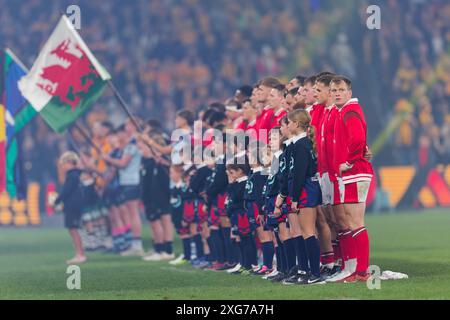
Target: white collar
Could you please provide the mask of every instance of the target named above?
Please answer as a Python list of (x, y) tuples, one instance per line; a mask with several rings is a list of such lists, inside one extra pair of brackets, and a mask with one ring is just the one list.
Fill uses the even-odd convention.
[(286, 145), (287, 146), (292, 142), (293, 138), (292, 137), (288, 139), (283, 143)]
[(309, 106), (304, 109), (309, 113), (313, 108), (313, 105)]
[(256, 119), (253, 120), (246, 125), (249, 126), (256, 124), (254, 123), (256, 123)]
[(282, 150), (279, 150), (274, 153), (274, 157), (276, 157), (278, 159), (283, 152)]
[(340, 109), (337, 109), (340, 111), (345, 107), (350, 104), (354, 103), (358, 103), (358, 98), (353, 98), (349, 99)]
[(196, 169), (199, 169), (204, 167), (207, 165), (205, 163), (201, 163), (203, 164), (196, 165)]
[(307, 133), (305, 132), (303, 132), (297, 135), (292, 138), (292, 142), (295, 143), (302, 138), (303, 138), (307, 136)]
[(258, 166), (260, 167), (252, 168), (252, 172), (254, 173), (263, 171), (264, 168), (262, 166)]
[(183, 170), (186, 171), (191, 168), (192, 164), (184, 164), (183, 166)]
[(215, 158), (215, 162), (218, 162), (224, 159), (225, 157), (225, 155), (223, 154), (221, 155), (220, 155)]
[(248, 178), (248, 176), (244, 176), (242, 177), (241, 177), (237, 179), (236, 180), (237, 183), (239, 183), (247, 180)]

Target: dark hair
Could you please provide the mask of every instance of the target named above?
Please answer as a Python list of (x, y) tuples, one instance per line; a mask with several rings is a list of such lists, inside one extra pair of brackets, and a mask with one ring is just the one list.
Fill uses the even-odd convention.
[(209, 108), (216, 110), (214, 111), (225, 112), (225, 107), (223, 103), (219, 102), (214, 102), (209, 105)]
[(309, 77), (304, 81), (304, 85), (308, 84), (309, 82), (312, 85), (314, 85), (316, 81), (317, 77), (314, 75)]
[(214, 129), (216, 129), (223, 132), (226, 128), (226, 125), (222, 124), (217, 124), (219, 125), (214, 126)]
[(242, 86), (236, 90), (239, 91), (240, 91), (241, 94), (247, 97), (249, 97), (251, 96), (253, 91), (253, 87), (249, 85), (244, 85)]
[(146, 120), (146, 124), (151, 127), (155, 129), (161, 129), (161, 122), (158, 120), (154, 118), (150, 118)]
[(227, 170), (232, 170), (237, 171), (241, 170), (243, 173), (247, 175), (249, 169), (247, 164), (236, 164), (232, 163), (234, 164), (227, 164), (226, 167)]
[(200, 119), (204, 122), (209, 123), (209, 120), (212, 114), (216, 112), (217, 111), (212, 108), (208, 108), (203, 112), (202, 119)]
[(339, 75), (332, 78), (334, 79), (331, 80), (331, 84), (340, 84), (342, 82), (346, 83), (348, 87), (348, 89), (350, 89), (352, 88), (352, 84), (350, 79), (349, 79), (344, 76)]
[(330, 84), (334, 77), (334, 75), (330, 74), (325, 74), (327, 75), (323, 75), (317, 78), (316, 83), (321, 83), (326, 86), (330, 86)]
[(301, 87), (302, 86), (303, 86), (306, 79), (306, 77), (301, 75), (297, 75), (296, 77), (295, 75), (295, 80), (296, 78), (299, 83)]
[(285, 85), (281, 83), (277, 85), (273, 88), (276, 89), (277, 91), (284, 92), (285, 88)]
[(332, 75), (334, 76), (335, 74), (331, 72), (327, 71), (323, 71), (319, 73), (316, 75), (316, 78), (319, 78), (326, 75)]
[(111, 122), (109, 121), (102, 121), (101, 124), (104, 128), (108, 129), (108, 133), (109, 132), (113, 131), (113, 126)]
[(192, 126), (194, 122), (194, 115), (192, 111), (185, 109), (178, 111), (176, 115), (177, 116), (182, 118), (185, 119), (189, 126)]
[(208, 120), (208, 124), (209, 122), (210, 126), (214, 126), (216, 124), (221, 122), (226, 119), (226, 117), (225, 113), (221, 112), (215, 112), (211, 114)]

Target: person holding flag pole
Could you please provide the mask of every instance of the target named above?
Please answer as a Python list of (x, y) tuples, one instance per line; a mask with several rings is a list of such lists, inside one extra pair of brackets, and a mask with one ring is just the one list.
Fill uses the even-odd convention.
[[(53, 130), (60, 133), (71, 125), (90, 108), (95, 101), (102, 93), (107, 83), (113, 91), (121, 106), (130, 118), (130, 123), (140, 130), (139, 125), (129, 111), (120, 95), (111, 80), (111, 76), (97, 60), (67, 17), (63, 14), (56, 27), (40, 52), (29, 73), (22, 77), (17, 84), (23, 96)], [(140, 237), (140, 224), (136, 203), (133, 208), (135, 238)], [(135, 163), (140, 162), (140, 158), (136, 158)], [(102, 159), (108, 158), (103, 155)]]

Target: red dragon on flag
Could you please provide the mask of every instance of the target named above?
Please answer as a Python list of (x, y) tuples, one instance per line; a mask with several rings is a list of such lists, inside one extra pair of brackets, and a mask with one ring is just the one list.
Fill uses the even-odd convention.
[(54, 49), (50, 52), (62, 63), (47, 66), (43, 68), (40, 77), (45, 81), (42, 83), (37, 83), (37, 86), (51, 95), (59, 97), (62, 102), (71, 106), (72, 110), (75, 109), (81, 98), (78, 94), (83, 93), (87, 93), (94, 82), (90, 77), (94, 76), (98, 77), (99, 75), (83, 50), (78, 44), (71, 46), (81, 54), (79, 56), (70, 52), (71, 39), (67, 39), (63, 41)]

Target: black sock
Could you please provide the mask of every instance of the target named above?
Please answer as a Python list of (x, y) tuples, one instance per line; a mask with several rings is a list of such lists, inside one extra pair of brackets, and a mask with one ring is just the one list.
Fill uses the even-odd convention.
[(307, 252), (311, 274), (317, 277), (320, 277), (320, 247), (318, 239), (314, 236), (311, 236), (305, 240), (305, 243), (307, 248)]
[(231, 262), (233, 259), (233, 254), (231, 246), (231, 228), (229, 227), (222, 227), (219, 232), (221, 233), (222, 243), (224, 255), (224, 259), (228, 262)]
[(283, 242), (283, 248), (285, 253), (287, 265), (287, 271), (289, 272), (296, 264), (296, 254), (294, 245), (294, 241), (291, 237), (291, 239), (288, 239)]
[(183, 251), (185, 261), (186, 260), (190, 260), (191, 256), (191, 239), (190, 237), (188, 238), (182, 239), (183, 247)]
[(173, 252), (173, 242), (171, 241), (166, 241), (164, 244), (165, 250), (163, 250), (169, 254), (172, 254)]
[(251, 264), (249, 261), (249, 242), (247, 237), (243, 236), (241, 236), (241, 241), (243, 249), (242, 252), (242, 264), (244, 268), (249, 269), (251, 268)]
[(240, 252), (239, 243), (234, 239), (231, 240), (232, 261), (229, 262), (233, 264), (240, 262)]
[(163, 252), (165, 248), (164, 247), (164, 243), (156, 243), (154, 244), (155, 250), (155, 252), (159, 253)]
[(280, 245), (277, 245), (276, 249), (275, 247), (275, 253), (277, 265), (277, 270), (284, 273), (284, 268), (283, 261), (284, 257), (282, 257), (282, 251), (283, 251), (281, 246)]
[(258, 265), (258, 257), (255, 238), (253, 237), (255, 236), (251, 235), (249, 237), (249, 253), (250, 261), (251, 265)]
[(269, 242), (264, 242), (261, 244), (262, 248), (263, 256), (263, 264), (270, 269), (272, 269), (273, 265), (274, 250), (274, 246), (272, 241), (267, 241)]
[(213, 262), (218, 260), (217, 257), (216, 250), (213, 237), (211, 232), (211, 234), (209, 238), (208, 236), (207, 241), (209, 248), (210, 253), (209, 254), (207, 258), (209, 262)]
[(196, 248), (197, 259), (204, 257), (204, 252), (202, 239), (200, 234), (198, 234), (193, 237), (193, 238)]
[(283, 244), (280, 238), (279, 237), (279, 233), (277, 232), (275, 232), (275, 237), (278, 245), (275, 252), (276, 252), (277, 265), (277, 269), (279, 272), (286, 273), (287, 264), (286, 263), (286, 258), (283, 247)]
[(240, 256), (239, 263), (240, 263), (242, 267), (244, 267), (245, 259), (244, 244), (242, 238), (241, 241), (237, 242), (239, 249)]
[(216, 250), (217, 257), (217, 261), (220, 263), (224, 263), (226, 259), (224, 249), (223, 239), (221, 233), (220, 235), (220, 230), (211, 230), (211, 236), (213, 237), (214, 245), (214, 246)]
[(241, 241), (243, 242), (244, 250), (244, 260), (243, 258), (244, 263), (244, 267), (248, 269), (252, 269), (252, 265), (256, 265), (257, 263), (257, 256), (256, 258), (257, 253), (256, 249), (256, 245), (253, 235), (248, 235), (250, 236), (245, 236), (241, 237)]
[(295, 246), (298, 264), (300, 270), (307, 272), (309, 271), (308, 258), (305, 242), (304, 238), (301, 236), (299, 236), (292, 239), (295, 241)]

